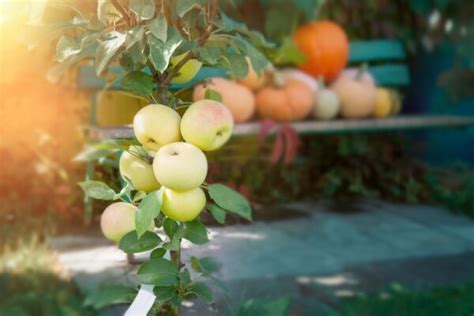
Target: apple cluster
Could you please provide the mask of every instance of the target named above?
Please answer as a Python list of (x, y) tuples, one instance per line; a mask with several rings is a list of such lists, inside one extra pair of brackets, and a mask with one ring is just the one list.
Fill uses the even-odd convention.
[[(141, 109), (134, 117), (133, 126), (134, 133), (141, 146), (132, 146), (121, 155), (119, 166), (122, 177), (127, 178), (132, 184), (135, 190), (147, 193), (162, 189), (163, 193), (161, 212), (171, 219), (180, 222), (193, 221), (205, 207), (207, 199), (202, 187), (207, 175), (208, 163), (204, 151), (212, 151), (218, 149), (228, 141), (232, 133), (233, 127), (233, 118), (231, 113), (221, 102), (205, 99), (191, 104), (182, 117), (173, 109), (167, 106), (159, 104), (150, 104)], [(126, 233), (135, 230), (135, 218), (137, 207), (132, 204), (121, 202), (117, 202), (107, 207), (101, 216), (101, 226), (103, 233), (108, 239), (118, 242)], [(153, 229), (152, 221), (149, 229)]]

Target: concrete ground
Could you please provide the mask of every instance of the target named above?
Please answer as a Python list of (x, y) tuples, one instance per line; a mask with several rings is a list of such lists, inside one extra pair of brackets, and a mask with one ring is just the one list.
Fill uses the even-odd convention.
[[(212, 256), (223, 265), (217, 275), (229, 286), (233, 307), (223, 294), (218, 296), (219, 315), (227, 314), (240, 303), (251, 297), (271, 297), (290, 296), (295, 304), (297, 313), (313, 314), (324, 311), (329, 315), (337, 305), (340, 297), (353, 295), (358, 292), (384, 289), (393, 281), (412, 288), (420, 288), (474, 280), (474, 221), (465, 217), (452, 214), (441, 208), (418, 205), (402, 205), (376, 201), (367, 201), (357, 206), (363, 211), (344, 213), (331, 211), (328, 204), (312, 202), (293, 203), (286, 207), (308, 214), (291, 220), (268, 222), (257, 222), (251, 225), (239, 225), (209, 229), (211, 242), (203, 246), (195, 246), (185, 242), (183, 256)], [(61, 263), (85, 293), (104, 281), (115, 282), (125, 279), (131, 282), (137, 281), (133, 275), (136, 267), (128, 265), (122, 252), (99, 236), (63, 236), (51, 240), (51, 244), (57, 251)], [(187, 308), (186, 315), (204, 315), (203, 307), (198, 305)]]

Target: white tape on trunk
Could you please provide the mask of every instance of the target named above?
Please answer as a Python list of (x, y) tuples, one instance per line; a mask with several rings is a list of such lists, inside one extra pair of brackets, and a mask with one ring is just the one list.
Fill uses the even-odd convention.
[(127, 316), (146, 316), (152, 307), (154, 303), (156, 298), (153, 292), (154, 285), (144, 285), (142, 284), (140, 289), (137, 295), (129, 308), (124, 315)]

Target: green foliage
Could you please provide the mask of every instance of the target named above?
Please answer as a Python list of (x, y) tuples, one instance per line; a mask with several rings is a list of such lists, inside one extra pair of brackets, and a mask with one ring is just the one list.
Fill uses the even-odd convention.
[(142, 199), (138, 207), (135, 221), (137, 233), (139, 237), (143, 235), (150, 227), (150, 222), (160, 214), (161, 207), (163, 199), (163, 190), (160, 190), (149, 193), (146, 197)]
[(217, 222), (221, 224), (225, 224), (226, 212), (225, 210), (220, 207), (217, 204), (211, 203), (207, 205), (207, 209), (212, 215)]
[(152, 232), (147, 231), (139, 238), (136, 232), (137, 231), (133, 231), (128, 233), (120, 240), (119, 245), (120, 249), (127, 253), (137, 253), (142, 252), (153, 249), (158, 246), (161, 241), (160, 237), (156, 234)]
[(162, 258), (153, 258), (143, 264), (142, 265), (137, 272), (140, 282), (144, 284), (152, 284), (157, 286), (166, 287), (175, 286), (178, 281), (178, 268), (172, 261)]
[(184, 234), (183, 238), (188, 240), (195, 244), (201, 245), (206, 243), (209, 241), (206, 228), (205, 227), (199, 220), (195, 220), (193, 221), (184, 223), (185, 227)]
[(212, 257), (208, 257), (198, 258), (193, 256), (192, 258), (191, 256), (191, 265), (194, 271), (195, 271), (205, 276), (207, 276), (219, 270), (220, 266), (219, 265)]
[(196, 295), (196, 296), (207, 304), (209, 304), (213, 303), (214, 299), (212, 290), (204, 283), (202, 282), (198, 282), (194, 284), (193, 284), (191, 288), (192, 293)]
[(236, 214), (250, 221), (251, 219), (251, 214), (252, 210), (248, 202), (241, 194), (234, 190), (229, 188), (222, 184), (213, 184), (208, 187), (209, 194), (212, 200), (220, 207), (225, 210)]
[(132, 302), (137, 293), (137, 290), (129, 286), (118, 284), (103, 284), (95, 290), (90, 292), (85, 299), (84, 304), (86, 306), (90, 306), (97, 310), (101, 309), (107, 306), (119, 304), (127, 304)]
[(222, 155), (210, 157), (210, 181), (215, 182), (225, 181), (243, 192), (248, 192), (250, 200), (256, 203), (266, 204), (281, 203), (312, 197), (318, 199), (330, 199), (342, 203), (361, 198), (380, 198), (395, 201), (412, 203), (417, 202), (438, 203), (468, 215), (474, 213), (473, 175), (472, 168), (459, 168), (440, 170), (433, 169), (429, 166), (423, 165), (409, 157), (409, 146), (413, 146), (405, 138), (392, 134), (360, 134), (358, 135), (326, 135), (322, 137), (302, 137), (299, 149), (300, 155), (290, 164), (271, 164), (270, 159), (272, 148), (272, 139), (260, 145), (254, 137), (246, 137), (232, 140), (226, 147), (235, 159), (221, 159)]
[(288, 312), (290, 304), (290, 298), (283, 297), (278, 299), (272, 300), (264, 300), (252, 299), (245, 302), (241, 308), (237, 312), (234, 316), (283, 316), (288, 315)]
[[(66, 26), (54, 28), (51, 38), (57, 40), (56, 55), (57, 65), (49, 72), (49, 78), (54, 82), (69, 68), (84, 59), (93, 59), (96, 73), (108, 80), (116, 80), (108, 74), (111, 63), (117, 62), (124, 70), (122, 82), (126, 89), (139, 95), (149, 97), (155, 92), (160, 93), (157, 89), (157, 79), (167, 84), (178, 69), (170, 65), (171, 58), (183, 53), (191, 54), (205, 64), (226, 68), (235, 76), (241, 77), (246, 75), (248, 67), (244, 56), (248, 56), (257, 72), (268, 64), (267, 60), (255, 47), (266, 47), (270, 45), (261, 34), (250, 30), (245, 25), (234, 20), (215, 9), (204, 0), (194, 1), (185, 0), (162, 2), (159, 8), (153, 0), (132, 0), (127, 3), (119, 1), (99, 1), (95, 15), (82, 13), (80, 6), (72, 7), (73, 20), (66, 22)], [(45, 30), (53, 29), (51, 25), (45, 23), (43, 26)], [(70, 29), (74, 29), (74, 36), (63, 32)], [(156, 72), (157, 76), (153, 77), (142, 70), (149, 70), (152, 74)]]
[(204, 97), (206, 99), (214, 100), (220, 102), (222, 102), (222, 95), (218, 92), (214, 90), (210, 89), (206, 89)]
[(474, 309), (474, 303), (472, 299), (474, 295), (474, 284), (470, 283), (465, 285), (442, 288), (437, 288), (422, 292), (415, 292), (399, 287), (394, 287), (384, 294), (369, 294), (361, 295), (351, 298), (344, 299), (341, 308), (341, 315), (353, 316), (360, 315), (375, 316), (382, 315), (393, 316), (397, 315), (412, 316), (421, 316), (442, 315), (459, 316), (471, 314)]

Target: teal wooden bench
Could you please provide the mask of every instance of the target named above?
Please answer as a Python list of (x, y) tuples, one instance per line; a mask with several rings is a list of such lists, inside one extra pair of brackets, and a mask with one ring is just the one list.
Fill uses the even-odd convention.
[[(322, 134), (348, 132), (367, 132), (390, 131), (448, 127), (459, 127), (474, 126), (474, 117), (458, 116), (439, 116), (426, 115), (422, 116), (400, 116), (377, 119), (373, 118), (354, 120), (339, 119), (330, 121), (307, 121), (295, 122), (291, 124), (298, 133), (305, 134)], [(406, 53), (401, 42), (394, 40), (376, 40), (370, 41), (351, 42), (350, 47), (349, 65), (357, 65), (363, 63), (368, 63), (370, 72), (378, 85), (397, 88), (402, 88), (410, 84), (410, 78), (408, 68), (405, 63)], [(95, 75), (95, 71), (92, 66), (84, 66), (79, 69), (78, 86), (91, 92), (91, 108), (89, 125), (86, 129), (90, 139), (96, 139), (133, 138), (133, 131), (131, 126), (123, 126), (105, 127), (97, 126), (96, 118), (97, 104), (97, 93), (106, 86), (106, 82)], [(196, 77), (188, 83), (179, 85), (172, 85), (171, 89), (179, 89), (193, 85), (205, 79), (213, 77), (227, 77), (226, 72), (222, 69), (203, 67)], [(234, 135), (254, 135), (258, 133), (260, 127), (257, 121), (237, 125), (234, 130)], [(91, 200), (85, 199), (85, 218), (86, 222), (90, 221), (92, 210)], [(88, 162), (86, 179), (92, 179), (94, 172), (94, 162)], [(121, 86), (117, 83), (108, 88), (119, 90)], [(114, 164), (111, 160), (104, 163)], [(118, 69), (112, 69), (118, 73)]]

